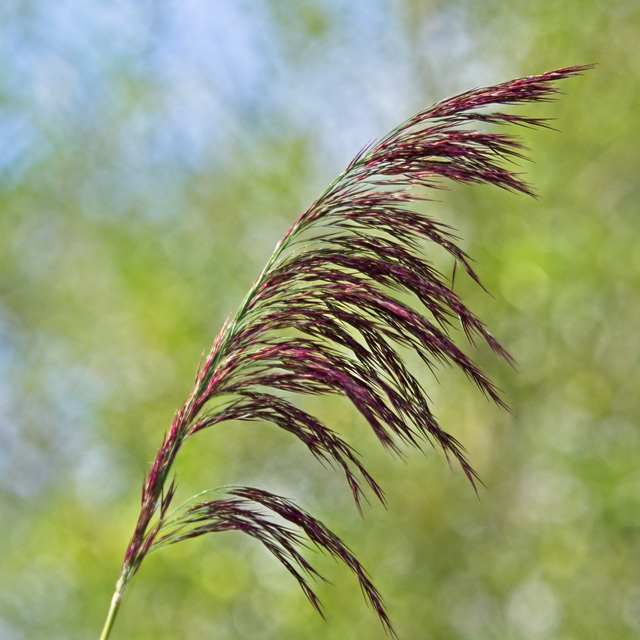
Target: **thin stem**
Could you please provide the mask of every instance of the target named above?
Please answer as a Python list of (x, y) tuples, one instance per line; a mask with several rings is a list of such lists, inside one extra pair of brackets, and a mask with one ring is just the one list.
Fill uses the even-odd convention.
[(126, 583), (121, 576), (116, 585), (116, 588), (113, 595), (110, 606), (104, 626), (99, 640), (107, 640), (109, 637), (117, 615), (126, 587)]

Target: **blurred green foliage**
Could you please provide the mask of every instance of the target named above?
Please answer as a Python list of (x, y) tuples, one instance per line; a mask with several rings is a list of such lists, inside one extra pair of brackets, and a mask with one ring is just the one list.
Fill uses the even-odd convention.
[[(402, 639), (636, 639), (640, 634), (640, 249), (638, 132), (640, 128), (640, 8), (635, 0), (514, 2), (320, 1), (189, 3), (139, 2), (81, 3), (12, 0), (0, 6), (0, 541), (0, 639), (97, 638), (135, 517), (142, 477), (223, 320), (238, 304), (289, 224), (362, 146), (431, 102), (466, 89), (563, 66), (599, 62), (598, 70), (564, 84), (562, 102), (528, 109), (553, 118), (562, 133), (521, 131), (536, 163), (522, 167), (542, 197), (538, 202), (484, 188), (458, 188), (428, 209), (460, 230), (493, 300), (460, 277), (459, 288), (520, 363), (517, 375), (482, 352), (477, 357), (495, 377), (516, 417), (497, 411), (452, 371), (442, 371), (431, 395), (442, 424), (462, 440), (484, 483), (479, 501), (458, 469), (452, 473), (438, 453), (392, 461), (378, 446), (349, 406), (335, 399), (308, 400), (355, 443), (388, 493), (389, 510), (373, 505), (360, 520), (340, 477), (313, 464), (299, 444), (268, 426), (229, 425), (197, 437), (185, 448), (177, 468), (181, 496), (225, 483), (255, 484), (287, 494), (347, 540), (383, 591)], [(383, 638), (383, 631), (346, 571), (321, 557), (317, 563), (334, 585), (319, 585), (329, 624), (319, 619), (285, 571), (252, 542), (232, 533), (184, 543), (148, 559), (131, 585), (112, 638), (171, 639)]]

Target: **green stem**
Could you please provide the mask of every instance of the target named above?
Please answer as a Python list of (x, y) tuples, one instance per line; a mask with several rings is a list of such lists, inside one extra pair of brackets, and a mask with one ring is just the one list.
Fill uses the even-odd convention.
[(99, 640), (107, 640), (109, 637), (125, 591), (126, 583), (122, 577), (117, 582), (105, 623)]

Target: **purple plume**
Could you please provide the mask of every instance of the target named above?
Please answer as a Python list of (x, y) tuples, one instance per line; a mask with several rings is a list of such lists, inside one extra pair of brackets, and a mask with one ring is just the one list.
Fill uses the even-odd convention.
[(297, 437), (318, 460), (342, 470), (358, 507), (368, 491), (384, 502), (384, 492), (366, 470), (353, 447), (322, 421), (291, 403), (290, 394), (341, 394), (354, 405), (384, 447), (397, 453), (406, 444), (419, 447), (426, 441), (440, 447), (447, 457), (457, 460), (472, 484), (477, 479), (460, 443), (439, 426), (420, 381), (409, 370), (397, 347), (409, 347), (432, 369), (448, 363), (462, 370), (488, 398), (505, 407), (493, 383), (454, 340), (451, 333), (461, 327), (470, 344), (483, 339), (498, 356), (510, 362), (509, 355), (453, 290), (453, 286), (422, 254), (426, 241), (440, 246), (479, 284), (470, 262), (450, 228), (411, 206), (426, 199), (425, 190), (442, 188), (445, 179), (466, 183), (489, 183), (508, 190), (532, 194), (527, 184), (504, 163), (523, 154), (522, 144), (505, 133), (485, 133), (485, 125), (547, 126), (545, 120), (498, 112), (478, 111), (486, 106), (548, 101), (556, 96), (555, 82), (584, 71), (587, 67), (570, 67), (463, 93), (416, 114), (379, 141), (363, 149), (336, 180), (291, 226), (233, 318), (228, 320), (198, 370), (193, 390), (176, 415), (143, 485), (141, 513), (123, 562), (121, 584), (129, 582), (150, 550), (212, 532), (237, 529), (260, 541), (294, 576), (315, 608), (322, 610), (308, 579), (318, 575), (300, 551), (305, 539), (349, 566), (386, 629), (394, 634), (382, 600), (363, 567), (339, 537), (288, 499), (254, 488), (228, 488), (228, 497), (181, 506), (171, 517), (168, 512), (175, 486), (170, 477), (172, 464), (184, 440), (225, 420), (268, 421)]

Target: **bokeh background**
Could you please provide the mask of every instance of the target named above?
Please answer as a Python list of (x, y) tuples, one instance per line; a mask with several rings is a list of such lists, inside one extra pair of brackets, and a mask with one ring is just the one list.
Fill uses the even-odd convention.
[[(488, 187), (456, 188), (429, 211), (458, 228), (493, 299), (460, 277), (456, 284), (519, 362), (518, 374), (482, 351), (476, 357), (502, 388), (515, 415), (499, 411), (453, 371), (440, 371), (440, 386), (428, 381), (439, 420), (464, 443), (485, 485), (477, 497), (459, 469), (450, 469), (439, 452), (409, 453), (405, 462), (388, 458), (347, 403), (313, 400), (354, 443), (388, 493), (389, 509), (373, 504), (360, 519), (340, 476), (313, 465), (299, 444), (269, 426), (227, 424), (187, 445), (177, 469), (182, 495), (225, 483), (252, 483), (289, 495), (339, 533), (357, 553), (382, 591), (403, 640), (640, 638), (640, 117), (640, 6), (635, 0), (449, 1), (409, 0), (120, 0), (111, 3), (40, 0), (4, 0), (0, 7), (0, 639), (97, 639), (139, 507), (140, 484), (174, 412), (190, 390), (198, 360), (244, 295), (287, 227), (361, 147), (428, 104), (466, 89), (563, 66), (599, 62), (598, 69), (561, 85), (566, 94), (558, 104), (525, 107), (533, 115), (555, 117), (559, 132), (521, 130), (535, 162), (522, 166), (542, 199), (513, 196)], [(315, 561), (333, 585), (318, 585), (329, 623), (317, 617), (287, 573), (256, 544), (235, 533), (180, 544), (148, 558), (131, 586), (111, 638), (148, 639), (384, 638), (384, 633), (347, 570), (319, 556)]]

